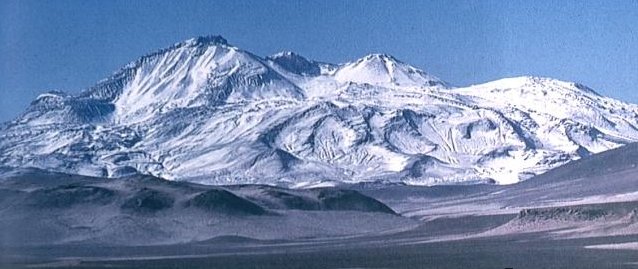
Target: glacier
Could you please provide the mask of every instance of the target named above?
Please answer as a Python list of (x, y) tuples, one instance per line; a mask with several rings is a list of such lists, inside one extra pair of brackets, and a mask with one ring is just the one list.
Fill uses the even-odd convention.
[(370, 54), (352, 62), (333, 64), (310, 60), (290, 51), (262, 57), (236, 47), (220, 36), (205, 36), (186, 40), (137, 59), (103, 80), (75, 95), (56, 91), (42, 94), (17, 118), (0, 126), (0, 165), (11, 167), (35, 167), (52, 171), (98, 177), (119, 177), (135, 174), (146, 174), (168, 179), (217, 185), (230, 184), (265, 184), (292, 187), (326, 186), (344, 183), (375, 182), (421, 185), (488, 183), (509, 184), (519, 182), (571, 161), (638, 141), (638, 106), (603, 96), (581, 84), (540, 77), (513, 77), (465, 87), (456, 87), (424, 71), (385, 54)]

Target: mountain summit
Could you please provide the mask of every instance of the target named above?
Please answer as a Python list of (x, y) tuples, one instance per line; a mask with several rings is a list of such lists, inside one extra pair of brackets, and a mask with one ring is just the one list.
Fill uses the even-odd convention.
[(581, 84), (545, 78), (529, 77), (509, 78), (463, 88), (454, 88), (438, 78), (385, 54), (372, 54), (346, 64), (331, 64), (310, 60), (289, 51), (263, 58), (233, 46), (220, 36), (193, 38), (139, 58), (95, 85), (76, 95), (53, 92), (39, 96), (20, 117), (0, 128), (0, 163), (15, 167), (33, 167), (83, 175), (117, 177), (137, 173), (210, 184), (260, 183), (300, 187), (350, 182), (376, 181), (426, 185), (481, 182), (514, 183), (578, 158), (638, 141), (638, 106), (601, 96)]
[(294, 74), (303, 75), (315, 76), (320, 75), (321, 71), (320, 65), (317, 63), (309, 60), (293, 52), (285, 51), (265, 58), (271, 61), (285, 70)]
[(367, 83), (377, 85), (414, 86), (445, 86), (445, 83), (437, 78), (428, 74), (421, 70), (404, 63), (389, 55), (383, 54), (370, 54), (354, 62), (348, 63), (341, 67), (335, 74), (335, 79), (342, 82), (349, 81), (359, 83)]

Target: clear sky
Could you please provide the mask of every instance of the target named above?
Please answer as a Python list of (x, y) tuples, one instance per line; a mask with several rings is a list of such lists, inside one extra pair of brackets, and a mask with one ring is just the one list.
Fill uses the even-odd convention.
[(224, 36), (231, 44), (263, 56), (283, 50), (291, 50), (312, 59), (337, 63), (349, 61), (370, 53), (387, 53), (458, 86), (474, 84), (509, 76), (529, 75), (544, 76), (583, 83), (603, 94), (638, 104), (638, 1), (467, 1), (455, 0), (433, 1), (305, 1), (236, 0), (220, 1), (65, 1), (1, 0), (0, 5), (0, 121), (10, 120), (21, 112), (39, 93), (53, 89), (77, 92), (106, 77), (127, 63), (147, 53), (194, 36), (216, 34)]

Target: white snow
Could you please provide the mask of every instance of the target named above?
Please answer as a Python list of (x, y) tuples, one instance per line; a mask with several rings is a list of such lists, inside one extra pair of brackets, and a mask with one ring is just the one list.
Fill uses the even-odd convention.
[(593, 245), (587, 246), (584, 248), (593, 249), (602, 249), (623, 250), (638, 250), (638, 242), (627, 242), (627, 243), (607, 244)]

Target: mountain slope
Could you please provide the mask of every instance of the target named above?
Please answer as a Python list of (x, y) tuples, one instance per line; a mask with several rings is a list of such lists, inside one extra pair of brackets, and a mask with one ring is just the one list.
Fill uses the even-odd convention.
[(638, 106), (603, 97), (582, 85), (545, 78), (526, 77), (510, 78), (463, 88), (451, 88), (443, 81), (387, 55), (373, 54), (356, 61), (337, 65), (308, 60), (294, 53), (280, 53), (264, 59), (230, 45), (220, 36), (193, 38), (138, 59), (106, 79), (76, 96), (56, 92), (40, 95), (23, 115), (0, 129), (0, 164), (17, 167), (36, 167), (62, 172), (96, 176), (116, 177), (136, 173), (148, 174), (165, 178), (215, 184), (263, 183), (297, 187), (364, 181), (402, 182), (410, 184), (441, 184), (483, 182), (514, 183), (578, 158), (610, 149), (638, 140)]

